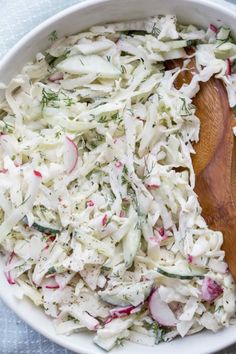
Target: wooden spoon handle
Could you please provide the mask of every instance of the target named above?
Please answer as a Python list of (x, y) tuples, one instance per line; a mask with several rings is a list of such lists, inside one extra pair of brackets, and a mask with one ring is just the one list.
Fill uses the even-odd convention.
[[(208, 82), (200, 84), (200, 91), (193, 100), (193, 102), (197, 108), (196, 114), (199, 118), (201, 123), (200, 134), (200, 140), (194, 147), (196, 154), (192, 156), (193, 165), (196, 176), (196, 183), (195, 190), (199, 198), (200, 204), (202, 208), (202, 214), (210, 228), (223, 232), (224, 238), (223, 248), (225, 251), (227, 261), (234, 279), (236, 279), (236, 147), (232, 130), (235, 120), (233, 112), (229, 106), (227, 94), (223, 82), (212, 77)], [(183, 71), (178, 77), (175, 82), (176, 87), (179, 88), (185, 83), (190, 84), (192, 77), (191, 71)], [(182, 65), (181, 60), (177, 60), (167, 64), (169, 69)], [(190, 63), (192, 71), (195, 64), (193, 60)]]

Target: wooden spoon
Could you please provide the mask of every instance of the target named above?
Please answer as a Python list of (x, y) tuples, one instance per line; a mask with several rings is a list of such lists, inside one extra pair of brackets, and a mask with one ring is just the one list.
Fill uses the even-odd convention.
[[(224, 238), (223, 247), (229, 268), (236, 281), (236, 148), (232, 128), (235, 124), (234, 114), (232, 110), (229, 106), (227, 94), (223, 82), (215, 78), (211, 78), (208, 82), (200, 84), (200, 91), (193, 100), (193, 102), (197, 109), (196, 114), (199, 119), (201, 124), (200, 131), (200, 140), (194, 147), (197, 154), (192, 156), (193, 165), (196, 176), (196, 182), (195, 191), (198, 195), (200, 204), (202, 208), (202, 214), (211, 229), (222, 231)], [(195, 60), (192, 59), (188, 66), (191, 71), (184, 71), (176, 78), (175, 85), (178, 89), (185, 83), (190, 84), (192, 77), (192, 72), (196, 70), (195, 65)], [(166, 68), (171, 69), (178, 66), (182, 68), (183, 60), (173, 60), (166, 62)]]

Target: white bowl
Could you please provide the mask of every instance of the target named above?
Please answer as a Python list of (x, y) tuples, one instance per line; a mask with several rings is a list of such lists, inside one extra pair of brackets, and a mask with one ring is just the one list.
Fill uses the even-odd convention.
[[(60, 36), (76, 33), (98, 23), (141, 18), (158, 14), (176, 14), (180, 21), (206, 27), (211, 23), (215, 23), (219, 20), (231, 27), (236, 35), (236, 7), (223, 1), (213, 0), (94, 0), (84, 2), (67, 9), (46, 21), (28, 34), (6, 55), (0, 63), (0, 81), (7, 83), (11, 77), (20, 71), (23, 65), (39, 51), (46, 49), (49, 45), (48, 36), (52, 31), (56, 30)], [(1, 269), (0, 272), (0, 294), (3, 301), (20, 317), (33, 328), (49, 339), (77, 353), (86, 354), (104, 354), (104, 351), (93, 344), (91, 335), (83, 333), (75, 334), (71, 336), (60, 336), (55, 333), (51, 320), (40, 310), (27, 300), (19, 301), (13, 296), (12, 288), (8, 284)], [(236, 324), (215, 334), (208, 331), (204, 331), (195, 335), (175, 340), (169, 343), (162, 343), (157, 346), (145, 348), (142, 346), (127, 342), (124, 347), (115, 348), (111, 353), (118, 354), (126, 353), (133, 354), (142, 354), (145, 349), (150, 354), (207, 354), (221, 349), (236, 341), (235, 336)]]

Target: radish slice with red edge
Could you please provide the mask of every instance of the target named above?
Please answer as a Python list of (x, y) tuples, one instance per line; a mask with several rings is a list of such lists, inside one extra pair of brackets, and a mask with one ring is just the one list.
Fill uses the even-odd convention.
[(209, 28), (210, 28), (212, 32), (217, 33), (218, 31), (218, 30), (216, 26), (212, 24), (210, 24)]
[[(11, 275), (10, 271), (9, 271), (5, 273), (6, 278), (9, 284), (12, 285), (16, 284), (14, 280)], [(7, 261), (6, 265), (9, 265), (12, 261), (15, 255), (15, 254), (16, 253), (12, 252), (9, 257)]]
[(39, 178), (42, 178), (42, 175), (39, 171), (35, 170), (33, 171), (35, 176)]
[(226, 67), (226, 73), (227, 75), (231, 75), (232, 73), (232, 66), (231, 61), (228, 57), (226, 60), (227, 69)]
[(55, 277), (55, 276), (51, 278), (50, 278), (46, 285), (45, 284), (45, 288), (50, 289), (59, 289), (60, 287), (58, 283), (56, 282)]
[(66, 136), (65, 140), (64, 159), (64, 166), (67, 173), (71, 173), (75, 168), (78, 160), (78, 151), (77, 146), (70, 138)]
[(109, 311), (110, 315), (114, 318), (118, 318), (126, 316), (130, 314), (131, 312), (135, 307), (133, 306), (128, 306), (124, 307), (118, 307), (114, 308)]
[(62, 72), (56, 72), (54, 73), (50, 76), (49, 76), (48, 80), (49, 78), (49, 81), (53, 82), (57, 81), (62, 80), (64, 76)]
[(149, 299), (149, 310), (153, 319), (161, 325), (167, 327), (172, 327), (176, 326), (177, 322), (177, 320), (174, 314), (168, 305), (168, 304), (161, 300), (160, 294), (159, 293), (157, 288), (152, 294)]

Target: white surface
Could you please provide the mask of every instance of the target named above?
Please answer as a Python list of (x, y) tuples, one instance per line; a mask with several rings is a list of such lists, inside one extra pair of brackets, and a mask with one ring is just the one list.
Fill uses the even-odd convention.
[[(236, 13), (226, 5), (222, 5), (215, 1), (168, 0), (118, 0), (90, 1), (65, 11), (43, 24), (28, 35), (5, 57), (0, 65), (0, 74), (1, 80), (7, 82), (12, 75), (19, 71), (23, 64), (35, 54), (38, 50), (46, 48), (49, 44), (47, 40), (48, 34), (56, 29), (60, 35), (73, 33), (99, 22), (136, 18), (153, 15), (155, 13), (175, 13), (182, 21), (206, 26), (211, 22), (215, 22), (219, 19), (231, 26), (236, 34), (236, 28), (235, 23), (236, 17)], [(95, 354), (103, 353), (105, 352), (93, 345), (89, 335), (85, 334), (79, 334), (68, 337), (56, 336), (51, 321), (42, 312), (27, 301), (19, 302), (14, 298), (11, 288), (7, 283), (3, 274), (0, 271), (0, 293), (3, 300), (23, 319), (34, 328), (47, 337), (64, 346), (78, 353)], [(210, 353), (226, 346), (234, 342), (236, 325), (216, 334), (206, 332), (190, 337), (174, 341), (167, 344), (161, 344), (153, 348), (148, 348), (148, 354), (189, 354), (197, 354)], [(126, 352), (130, 354), (142, 354), (144, 347), (130, 343), (124, 348), (118, 348), (113, 351), (114, 354), (122, 353)]]

